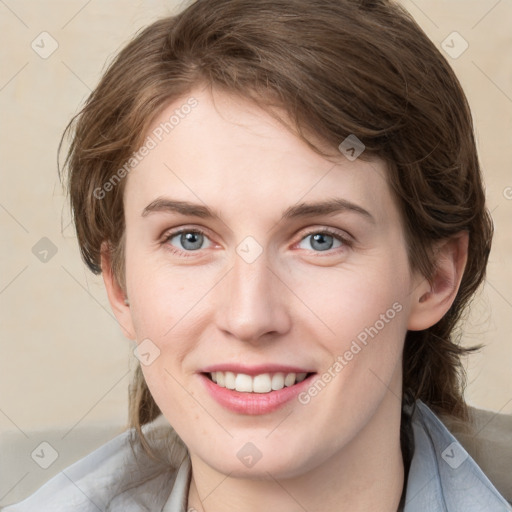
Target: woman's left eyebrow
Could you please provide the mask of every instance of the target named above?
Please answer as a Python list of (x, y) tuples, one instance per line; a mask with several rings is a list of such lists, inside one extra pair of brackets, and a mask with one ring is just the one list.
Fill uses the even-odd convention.
[[(305, 203), (304, 202), (291, 206), (284, 211), (282, 216), (282, 220), (323, 215), (330, 215), (343, 212), (351, 212), (356, 213), (365, 218), (373, 224), (377, 223), (369, 211), (360, 206), (345, 199), (339, 198), (334, 198), (325, 201)], [(213, 218), (220, 219), (220, 215), (214, 212), (205, 205), (183, 201), (179, 201), (168, 198), (159, 197), (146, 206), (142, 212), (142, 217), (145, 217), (155, 212), (172, 212), (204, 218)]]
[(347, 211), (359, 214), (375, 225), (376, 221), (369, 211), (354, 203), (342, 198), (334, 198), (325, 201), (306, 203), (303, 202), (292, 206), (285, 210), (282, 217), (284, 219), (288, 219), (304, 217), (309, 217), (323, 215), (328, 215)]

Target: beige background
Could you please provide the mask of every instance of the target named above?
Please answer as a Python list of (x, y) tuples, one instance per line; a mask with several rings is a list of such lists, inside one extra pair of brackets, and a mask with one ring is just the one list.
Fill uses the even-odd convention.
[[(1, 351), (0, 367), (0, 505), (16, 501), (39, 486), (45, 480), (120, 431), (127, 421), (127, 387), (134, 360), (132, 343), (123, 338), (109, 308), (100, 278), (92, 276), (82, 264), (56, 169), (56, 152), (62, 130), (97, 82), (106, 63), (137, 29), (177, 9), (178, 2), (150, 0), (126, 3), (120, 0), (28, 1), (0, 0), (0, 32), (4, 40), (0, 48), (1, 169), (0, 214), (2, 256), (0, 272)], [(512, 414), (511, 344), (512, 318), (512, 43), (512, 3), (504, 0), (406, 0), (402, 1), (438, 46), (455, 30), (470, 46), (458, 58), (447, 57), (459, 76), (473, 110), (479, 148), (486, 179), (488, 202), (497, 226), (487, 283), (474, 304), (473, 312), (465, 327), (465, 343), (485, 343), (486, 348), (469, 361), (467, 398), (472, 405)], [(29, 455), (44, 441), (50, 442), (59, 456), (47, 470), (39, 467)], [(45, 236), (58, 250), (45, 264), (31, 250)], [(45, 37), (45, 51), (52, 47), (48, 36), (38, 36), (45, 30), (58, 44), (57, 50), (45, 60), (31, 47)], [(457, 36), (446, 39), (456, 52), (464, 42)]]

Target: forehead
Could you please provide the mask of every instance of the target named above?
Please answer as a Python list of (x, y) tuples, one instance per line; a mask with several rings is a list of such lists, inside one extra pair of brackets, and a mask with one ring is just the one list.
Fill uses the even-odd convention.
[(208, 203), (219, 209), (227, 208), (231, 205), (242, 209), (263, 210), (271, 214), (274, 207), (282, 211), (283, 207), (302, 201), (341, 197), (371, 208), (377, 217), (385, 211), (390, 215), (396, 210), (387, 182), (385, 164), (378, 159), (349, 161), (341, 152), (334, 158), (327, 159), (314, 151), (303, 141), (277, 120), (248, 100), (219, 91), (213, 92), (197, 89), (173, 101), (155, 119), (147, 132), (146, 143), (151, 148), (129, 174), (125, 195), (126, 208), (141, 210), (158, 196), (170, 195), (181, 200)]

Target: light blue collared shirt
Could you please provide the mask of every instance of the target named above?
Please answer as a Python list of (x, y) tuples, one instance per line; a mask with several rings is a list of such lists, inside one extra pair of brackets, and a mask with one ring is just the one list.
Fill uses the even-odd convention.
[[(187, 503), (191, 474), (190, 457), (186, 457), (177, 470), (157, 476), (118, 495), (115, 491), (123, 480), (127, 467), (135, 468), (137, 464), (128, 441), (128, 430), (56, 475), (32, 495), (20, 503), (3, 508), (3, 512), (127, 512), (145, 510), (168, 512), (187, 512)], [(414, 454), (411, 462), (406, 492), (405, 512), (512, 512), (512, 506), (503, 498), (462, 446), (428, 407), (418, 400), (411, 420), (414, 433)]]

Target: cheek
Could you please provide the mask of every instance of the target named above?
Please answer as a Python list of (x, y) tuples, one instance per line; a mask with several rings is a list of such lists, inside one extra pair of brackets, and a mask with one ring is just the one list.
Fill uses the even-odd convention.
[(339, 345), (338, 349), (344, 349), (346, 344), (358, 337), (364, 340), (366, 330), (376, 325), (379, 333), (403, 332), (405, 323), (404, 319), (409, 283), (409, 279), (406, 273), (407, 265), (398, 258), (394, 261), (378, 256), (365, 260), (364, 264), (349, 264), (335, 268), (318, 269), (314, 268), (296, 275), (290, 287), (297, 291), (297, 295), (303, 299), (305, 305), (314, 315), (308, 314), (326, 332), (330, 332), (330, 337)]
[[(141, 254), (132, 251), (127, 258), (126, 270), (127, 286), (130, 298), (132, 319), (140, 354), (146, 347), (151, 355), (151, 364), (145, 365), (141, 357), (141, 367), (151, 392), (157, 401), (161, 393), (174, 401), (180, 392), (179, 385), (180, 379), (175, 368), (183, 371), (182, 363), (186, 356), (194, 347), (200, 336), (202, 322), (207, 316), (202, 299), (211, 287), (210, 280), (202, 269), (194, 270), (194, 279), (191, 281), (191, 271), (155, 262)], [(175, 388), (172, 393), (168, 393), (170, 388)]]
[[(302, 280), (301, 296), (308, 297), (308, 304), (313, 311), (317, 312), (322, 322), (324, 335), (317, 337), (317, 343), (321, 343), (330, 355), (324, 363), (322, 378), (329, 390), (315, 406), (315, 414), (324, 416), (324, 421), (328, 421), (331, 414), (336, 414), (338, 424), (349, 421), (345, 416), (345, 410), (357, 411), (362, 422), (366, 414), (381, 400), (389, 388), (398, 395), (400, 379), (394, 378), (401, 374), (401, 357), (404, 339), (407, 328), (407, 298), (409, 282), (407, 261), (399, 257), (386, 259), (380, 255), (373, 258), (367, 259), (364, 266), (348, 265), (336, 271), (329, 271), (323, 279), (312, 275)], [(320, 326), (320, 322), (315, 318), (314, 322)], [(321, 400), (325, 407), (319, 408)], [(313, 396), (317, 390), (311, 389)], [(317, 387), (322, 390), (322, 383)]]
[(152, 264), (148, 262), (139, 264), (134, 257), (131, 266), (127, 266), (127, 279), (130, 292), (134, 325), (138, 340), (147, 337), (157, 340), (172, 337), (172, 333), (186, 325), (194, 325), (201, 310), (203, 298), (208, 295), (215, 281), (213, 270), (206, 267), (196, 267), (192, 270), (186, 267), (174, 267), (160, 263)]

